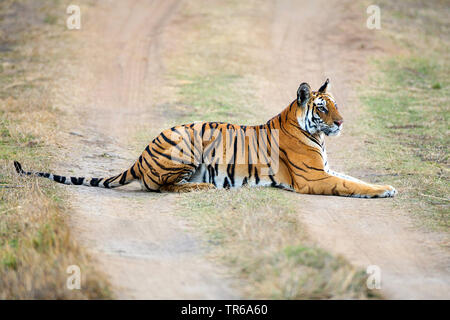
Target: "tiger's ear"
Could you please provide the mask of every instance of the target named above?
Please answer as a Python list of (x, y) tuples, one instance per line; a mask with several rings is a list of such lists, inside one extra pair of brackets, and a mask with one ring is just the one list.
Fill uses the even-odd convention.
[(327, 78), (324, 84), (319, 88), (318, 92), (323, 93), (325, 93), (328, 85), (329, 83), (329, 79)]
[(297, 101), (298, 105), (304, 107), (308, 102), (310, 98), (311, 94), (311, 89), (308, 83), (302, 83), (299, 87), (297, 93)]

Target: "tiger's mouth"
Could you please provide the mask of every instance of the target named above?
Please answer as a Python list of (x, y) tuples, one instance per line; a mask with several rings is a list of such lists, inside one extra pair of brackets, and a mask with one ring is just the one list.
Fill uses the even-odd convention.
[(342, 125), (338, 126), (336, 125), (331, 126), (333, 127), (326, 127), (322, 130), (326, 136), (337, 136), (341, 133), (342, 127)]

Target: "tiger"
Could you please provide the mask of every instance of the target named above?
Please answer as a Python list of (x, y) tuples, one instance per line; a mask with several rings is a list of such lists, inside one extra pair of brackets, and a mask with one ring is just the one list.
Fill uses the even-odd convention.
[(196, 122), (172, 127), (163, 131), (149, 143), (134, 164), (127, 170), (117, 175), (107, 178), (68, 177), (49, 173), (24, 171), (20, 162), (14, 161), (15, 170), (21, 175), (44, 177), (63, 184), (108, 188), (114, 188), (126, 185), (134, 181), (139, 181), (143, 190), (157, 192), (185, 192), (202, 190), (240, 188), (244, 186), (255, 187), (275, 187), (303, 194), (330, 195), (363, 198), (379, 198), (392, 197), (398, 193), (393, 186), (371, 184), (330, 169), (327, 159), (324, 136), (338, 136), (342, 130), (344, 121), (333, 95), (327, 91), (329, 78), (317, 91), (312, 91), (310, 85), (304, 81), (298, 88), (297, 97), (285, 109), (262, 125), (238, 125), (220, 122)]

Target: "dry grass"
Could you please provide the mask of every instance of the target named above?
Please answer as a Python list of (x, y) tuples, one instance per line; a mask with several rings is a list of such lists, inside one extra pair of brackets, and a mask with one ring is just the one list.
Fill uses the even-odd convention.
[(245, 279), (244, 296), (248, 298), (265, 299), (364, 299), (377, 297), (366, 288), (366, 273), (353, 267), (343, 258), (334, 256), (316, 246), (308, 237), (296, 212), (294, 203), (286, 196), (286, 192), (269, 188), (244, 188), (240, 190), (199, 192), (183, 195), (180, 204), (184, 209), (184, 216), (204, 231), (213, 247), (211, 255), (227, 265), (240, 277)]
[[(106, 282), (102, 280), (102, 276), (92, 266), (88, 256), (71, 237), (69, 229), (58, 198), (60, 192), (50, 185), (39, 186), (35, 181), (22, 181), (13, 176), (6, 178), (11, 184), (24, 186), (20, 188), (0, 190), (1, 201), (0, 238), (0, 299), (96, 299), (109, 297), (110, 295)], [(65, 272), (69, 265), (76, 265), (80, 267), (82, 279), (81, 290), (69, 290), (66, 286), (66, 282), (69, 275)], [(1, 167), (4, 173), (8, 168)]]
[(433, 229), (448, 232), (450, 225), (449, 204), (450, 181), (449, 160), (449, 123), (448, 106), (450, 102), (450, 68), (448, 53), (450, 41), (448, 17), (450, 8), (445, 1), (429, 1), (412, 0), (403, 2), (381, 1), (383, 25), (382, 34), (385, 42), (390, 42), (395, 51), (377, 58), (374, 62), (369, 84), (365, 84), (361, 91), (362, 101), (366, 108), (366, 113), (374, 117), (368, 117), (363, 124), (368, 130), (370, 144), (368, 157), (374, 159), (371, 163), (382, 169), (386, 167), (395, 168), (395, 173), (382, 178), (387, 182), (398, 187), (401, 194), (395, 200), (396, 205), (407, 208), (418, 219), (418, 224)]
[[(48, 167), (53, 154), (57, 154), (59, 140), (58, 121), (65, 115), (52, 105), (52, 94), (53, 80), (63, 75), (59, 71), (58, 60), (65, 52), (60, 52), (66, 39), (62, 36), (64, 15), (57, 14), (65, 11), (65, 7), (58, 1), (1, 1), (0, 6), (0, 48), (2, 52), (0, 60), (0, 239), (0, 299), (99, 299), (111, 297), (107, 283), (102, 275), (93, 268), (88, 256), (71, 237), (68, 225), (65, 219), (69, 209), (63, 206), (64, 195), (60, 188), (49, 181), (21, 180), (13, 171), (12, 160), (17, 159), (24, 161), (30, 166), (44, 168)], [(82, 279), (81, 290), (68, 290), (66, 286), (67, 275), (66, 270), (69, 265), (78, 265), (81, 269)]]

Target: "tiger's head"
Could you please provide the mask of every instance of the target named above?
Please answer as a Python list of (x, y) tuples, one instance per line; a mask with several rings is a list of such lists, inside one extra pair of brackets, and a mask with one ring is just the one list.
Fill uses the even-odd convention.
[(296, 114), (299, 125), (301, 129), (310, 133), (311, 134), (322, 132), (328, 136), (335, 136), (339, 134), (343, 125), (343, 119), (338, 110), (337, 105), (333, 97), (330, 93), (327, 93), (327, 87), (330, 81), (327, 79), (324, 84), (320, 87), (318, 91), (312, 91), (308, 83), (302, 83), (298, 89), (297, 94), (297, 99), (298, 109)]

